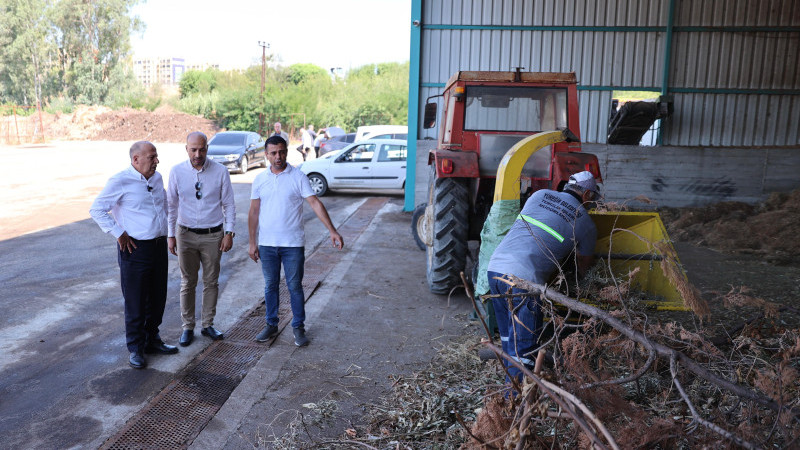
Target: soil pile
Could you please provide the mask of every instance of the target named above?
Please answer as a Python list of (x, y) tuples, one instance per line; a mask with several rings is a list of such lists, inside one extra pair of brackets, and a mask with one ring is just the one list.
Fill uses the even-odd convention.
[(672, 239), (712, 248), (716, 250), (755, 255), (775, 264), (800, 264), (800, 189), (787, 193), (774, 193), (762, 204), (754, 205), (737, 202), (723, 202), (699, 208), (665, 208), (659, 211)]
[(193, 131), (201, 131), (211, 136), (222, 130), (211, 121), (202, 117), (178, 112), (168, 106), (163, 106), (152, 112), (127, 108), (115, 111), (103, 106), (79, 106), (70, 114), (45, 114), (44, 120), (47, 139), (129, 141), (148, 140), (156, 143), (163, 142), (184, 142), (187, 134)]

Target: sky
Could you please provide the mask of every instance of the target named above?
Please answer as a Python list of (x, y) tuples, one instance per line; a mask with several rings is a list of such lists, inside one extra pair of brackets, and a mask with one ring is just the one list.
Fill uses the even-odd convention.
[(134, 7), (131, 14), (139, 16), (147, 27), (142, 34), (134, 33), (131, 38), (134, 55), (141, 57), (183, 57), (189, 64), (207, 62), (220, 64), (221, 69), (242, 68), (261, 63), (262, 48), (258, 45), (259, 41), (268, 43), (267, 55), (274, 54), (279, 64), (287, 66), (296, 63), (311, 63), (327, 69), (340, 68), (344, 71), (370, 63), (409, 61), (411, 0), (295, 0), (291, 1), (257, 0), (147, 0)]

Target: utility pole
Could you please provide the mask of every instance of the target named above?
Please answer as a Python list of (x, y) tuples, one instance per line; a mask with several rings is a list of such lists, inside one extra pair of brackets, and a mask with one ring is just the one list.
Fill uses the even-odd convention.
[(264, 95), (265, 87), (266, 63), (266, 49), (269, 48), (269, 43), (260, 41), (258, 41), (258, 45), (262, 47), (262, 62), (261, 85), (261, 110), (259, 113), (259, 134), (264, 135), (264, 120), (263, 113), (265, 101)]

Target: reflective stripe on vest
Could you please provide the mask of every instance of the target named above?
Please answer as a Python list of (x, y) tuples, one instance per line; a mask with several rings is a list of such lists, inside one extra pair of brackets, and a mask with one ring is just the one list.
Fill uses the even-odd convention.
[(531, 224), (536, 226), (545, 231), (551, 235), (561, 243), (565, 240), (560, 234), (550, 227), (543, 223), (533, 218), (526, 215), (519, 214), (517, 218), (525, 221)]

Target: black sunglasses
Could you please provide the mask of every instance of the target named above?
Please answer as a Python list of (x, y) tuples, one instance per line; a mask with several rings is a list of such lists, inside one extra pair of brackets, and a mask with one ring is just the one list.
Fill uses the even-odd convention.
[(199, 181), (195, 183), (196, 195), (196, 197), (198, 200), (202, 198), (202, 191), (201, 193), (202, 186), (202, 182), (199, 182)]

